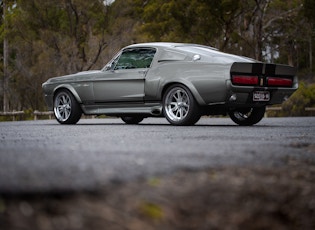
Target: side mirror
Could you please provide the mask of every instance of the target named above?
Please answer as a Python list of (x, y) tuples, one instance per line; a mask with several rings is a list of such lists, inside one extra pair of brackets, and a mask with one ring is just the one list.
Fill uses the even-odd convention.
[(105, 72), (106, 71), (112, 70), (113, 72), (114, 64), (113, 62), (108, 64), (104, 67)]

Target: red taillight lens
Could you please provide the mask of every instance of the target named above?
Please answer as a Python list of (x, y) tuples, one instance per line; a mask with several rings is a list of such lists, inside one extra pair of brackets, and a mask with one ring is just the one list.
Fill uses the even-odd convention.
[(232, 83), (238, 85), (257, 85), (259, 81), (258, 76), (249, 76), (237, 75), (233, 75), (232, 78)]
[(293, 82), (292, 79), (288, 78), (284, 78), (272, 77), (268, 77), (267, 80), (268, 86), (272, 86), (285, 87), (292, 87)]

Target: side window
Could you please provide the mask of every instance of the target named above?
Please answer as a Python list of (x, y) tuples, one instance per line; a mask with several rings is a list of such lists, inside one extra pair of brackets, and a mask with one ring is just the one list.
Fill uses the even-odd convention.
[(145, 68), (149, 68), (151, 65), (154, 55), (156, 52), (156, 50), (151, 48), (138, 48), (134, 49), (127, 49), (123, 51), (123, 52), (117, 61), (117, 65), (116, 63), (114, 70), (122, 69), (126, 69)]

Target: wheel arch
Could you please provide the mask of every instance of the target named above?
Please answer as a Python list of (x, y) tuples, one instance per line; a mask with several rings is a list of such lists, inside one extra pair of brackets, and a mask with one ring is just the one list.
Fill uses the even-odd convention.
[(60, 85), (54, 89), (53, 97), (54, 99), (56, 95), (59, 91), (63, 90), (67, 90), (71, 92), (70, 93), (74, 96), (76, 100), (79, 104), (83, 102), (82, 101), (80, 97), (76, 91), (71, 85), (67, 84), (64, 84)]
[(199, 105), (206, 105), (205, 101), (203, 99), (195, 87), (191, 82), (182, 80), (177, 80), (179, 81), (171, 81), (164, 84), (161, 90), (160, 94), (160, 98), (162, 99), (167, 90), (174, 85), (182, 85), (189, 89), (192, 94)]

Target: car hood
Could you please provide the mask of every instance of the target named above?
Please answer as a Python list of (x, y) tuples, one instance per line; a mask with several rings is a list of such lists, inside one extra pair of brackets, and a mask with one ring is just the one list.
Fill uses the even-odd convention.
[(54, 77), (47, 80), (46, 83), (56, 83), (72, 81), (77, 81), (86, 80), (84, 79), (89, 78), (90, 80), (91, 75), (94, 75), (99, 74), (103, 71), (97, 70), (90, 70), (92, 71), (87, 71), (79, 72), (75, 74), (66, 75), (57, 77)]

